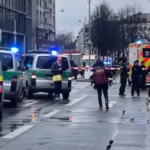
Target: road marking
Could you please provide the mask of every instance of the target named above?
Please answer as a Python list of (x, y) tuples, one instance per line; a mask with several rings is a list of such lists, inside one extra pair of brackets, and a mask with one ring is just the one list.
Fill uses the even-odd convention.
[(117, 103), (116, 101), (110, 101), (109, 104), (109, 108), (112, 108), (114, 104), (118, 104)]
[(30, 129), (35, 125), (25, 125), (21, 127), (6, 135), (1, 138), (7, 139), (11, 139), (16, 137), (28, 130)]
[(89, 95), (82, 95), (81, 97), (77, 98), (71, 102), (65, 105), (66, 106), (71, 106), (82, 100), (88, 96)]
[[(140, 97), (136, 96), (133, 97), (129, 95), (123, 97), (116, 94), (117, 95), (112, 95), (110, 94), (107, 96), (112, 97), (116, 97), (120, 98), (118, 97), (123, 98), (147, 98), (147, 96), (142, 95), (138, 96)], [(88, 96), (97, 97), (97, 94), (88, 94)]]
[(39, 102), (40, 101), (36, 101), (22, 105), (23, 107), (27, 107), (34, 104)]
[(76, 89), (73, 89), (71, 92), (71, 94), (74, 94), (78, 92), (80, 90)]
[(44, 117), (51, 117), (60, 112), (62, 110), (53, 110), (53, 111), (43, 116)]
[(34, 100), (28, 100), (26, 99), (22, 102), (29, 103), (34, 102)]

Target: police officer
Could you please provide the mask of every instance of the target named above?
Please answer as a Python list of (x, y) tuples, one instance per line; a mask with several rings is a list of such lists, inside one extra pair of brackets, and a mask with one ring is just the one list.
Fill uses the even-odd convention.
[(144, 69), (146, 69), (145, 64), (146, 63), (142, 62), (141, 67), (141, 87), (143, 91), (145, 88), (146, 79), (146, 75), (147, 71)]
[(140, 96), (140, 79), (141, 71), (140, 67), (138, 63), (139, 63), (139, 61), (135, 61), (133, 66), (132, 69), (132, 75), (131, 73), (132, 82), (131, 95), (134, 96), (134, 92), (136, 89), (137, 95), (138, 96)]
[(125, 90), (127, 82), (129, 69), (125, 63), (124, 62), (121, 66), (120, 80), (121, 84), (119, 92), (120, 97), (121, 96), (127, 96), (125, 94)]

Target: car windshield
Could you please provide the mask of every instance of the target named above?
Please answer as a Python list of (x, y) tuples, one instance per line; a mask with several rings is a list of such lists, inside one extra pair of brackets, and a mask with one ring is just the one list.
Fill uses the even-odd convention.
[[(56, 56), (39, 56), (37, 61), (36, 68), (41, 69), (51, 69), (53, 63), (56, 62), (56, 61), (58, 57)], [(68, 59), (64, 57), (62, 57), (62, 63), (65, 69), (65, 70), (69, 69)]]
[(71, 67), (76, 67), (76, 65), (74, 61), (72, 60), (70, 60), (70, 63)]
[[(91, 59), (90, 62), (90, 66), (93, 66), (95, 62), (96, 61)], [(85, 65), (89, 65), (89, 60), (84, 60), (84, 62), (87, 64)]]
[(0, 53), (0, 58), (2, 65), (6, 66), (8, 69), (12, 69), (13, 67), (13, 61), (12, 54), (6, 53)]

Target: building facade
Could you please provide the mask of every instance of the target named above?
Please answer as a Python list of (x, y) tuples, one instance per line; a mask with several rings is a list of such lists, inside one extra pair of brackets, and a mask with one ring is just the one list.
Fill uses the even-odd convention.
[(77, 44), (76, 45), (78, 46), (75, 48), (83, 54), (89, 54), (88, 47), (89, 33), (89, 26), (86, 24), (84, 24), (83, 29), (82, 27), (78, 34), (77, 39)]
[[(55, 0), (37, 0), (36, 9), (37, 7), (36, 12), (33, 12), (36, 17), (36, 24), (33, 25), (35, 29), (33, 29), (35, 32), (35, 38), (34, 47), (36, 47), (38, 49), (42, 48), (46, 49), (53, 45), (55, 40), (55, 30), (56, 24), (55, 17)], [(34, 7), (33, 10), (35, 10)]]
[(0, 0), (0, 29), (2, 32), (2, 38), (1, 47), (5, 47), (16, 46), (19, 48), (20, 52), (24, 52), (25, 50), (25, 43), (26, 25), (26, 8), (25, 1), (27, 0)]

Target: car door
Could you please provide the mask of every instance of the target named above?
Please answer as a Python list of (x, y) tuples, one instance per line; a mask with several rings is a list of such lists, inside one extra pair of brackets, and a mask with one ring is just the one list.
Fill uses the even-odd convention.
[(23, 75), (23, 84), (25, 87), (26, 83), (26, 82), (29, 78), (30, 77), (29, 68), (32, 67), (33, 61), (34, 60), (33, 56), (25, 56), (25, 57), (22, 63)]

